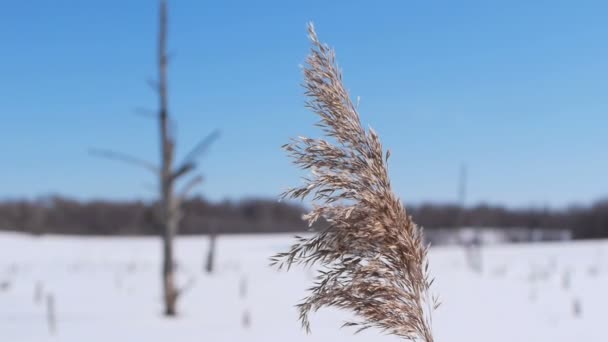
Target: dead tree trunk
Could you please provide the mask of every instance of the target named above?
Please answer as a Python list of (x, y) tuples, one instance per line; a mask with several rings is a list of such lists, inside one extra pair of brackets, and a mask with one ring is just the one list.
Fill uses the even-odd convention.
[(182, 201), (195, 186), (202, 182), (202, 177), (199, 175), (192, 178), (177, 192), (176, 187), (177, 181), (196, 169), (196, 159), (201, 156), (219, 135), (218, 131), (213, 132), (200, 141), (178, 166), (174, 167), (175, 138), (172, 129), (172, 122), (168, 107), (168, 83), (167, 70), (169, 61), (167, 50), (167, 35), (168, 17), (167, 0), (160, 0), (158, 44), (157, 56), (158, 80), (151, 84), (159, 96), (158, 125), (160, 136), (160, 166), (123, 153), (97, 149), (90, 151), (97, 156), (117, 160), (142, 167), (153, 172), (159, 181), (159, 200), (163, 242), (162, 247), (162, 276), (164, 307), (164, 313), (168, 316), (175, 316), (177, 312), (176, 305), (180, 292), (176, 284), (174, 252), (174, 239), (178, 232), (178, 228), (181, 217), (180, 207)]
[(159, 124), (161, 143), (161, 161), (160, 184), (161, 212), (163, 231), (163, 267), (162, 274), (164, 290), (165, 312), (167, 316), (176, 316), (176, 304), (178, 292), (175, 282), (175, 265), (173, 249), (173, 242), (178, 230), (179, 218), (179, 209), (178, 202), (174, 195), (174, 182), (177, 177), (173, 176), (174, 140), (172, 136), (168, 111), (167, 76), (167, 67), (168, 63), (167, 50), (167, 6), (166, 1), (161, 1), (160, 14), (160, 23), (158, 41), (158, 71), (159, 115)]

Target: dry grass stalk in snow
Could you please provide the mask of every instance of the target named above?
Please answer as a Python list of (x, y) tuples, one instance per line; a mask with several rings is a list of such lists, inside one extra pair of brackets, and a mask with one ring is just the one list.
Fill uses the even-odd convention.
[(357, 109), (344, 87), (341, 73), (336, 64), (334, 51), (318, 41), (314, 28), (310, 23), (309, 32), (312, 48), (304, 70), (307, 101), (306, 106), (321, 118), (318, 125), (332, 141), (301, 137), (284, 146), (299, 167), (311, 170), (312, 175), (303, 186), (291, 189), (283, 194), (284, 198), (304, 199), (311, 196), (315, 208), (305, 216), (311, 225), (321, 217), (329, 223), (328, 228), (308, 238), (299, 237), (290, 250), (272, 257), (272, 264), (281, 267), (317, 264), (320, 268), (316, 281), (299, 307), (301, 321), (306, 330), (310, 330), (308, 314), (322, 307), (329, 306), (353, 311), (358, 318), (358, 322), (347, 322), (343, 326), (357, 326), (359, 331), (372, 327), (411, 340), (432, 342), (430, 311), (438, 306), (437, 300), (429, 295), (430, 280), (428, 275), (427, 248), (423, 243), (422, 231), (408, 215), (400, 200), (392, 191), (387, 169), (389, 152), (384, 153), (378, 136), (372, 129), (366, 130), (362, 127)]
[(52, 294), (48, 294), (46, 298), (47, 299), (46, 303), (47, 315), (47, 323), (50, 335), (54, 335), (56, 333), (57, 329), (57, 324), (55, 302), (55, 298)]

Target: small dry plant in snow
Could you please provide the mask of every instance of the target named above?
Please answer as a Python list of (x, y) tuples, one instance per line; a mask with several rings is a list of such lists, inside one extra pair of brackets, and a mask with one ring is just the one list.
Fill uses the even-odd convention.
[(299, 237), (289, 251), (271, 257), (272, 264), (280, 269), (298, 265), (318, 265), (320, 270), (306, 298), (298, 306), (303, 327), (310, 332), (309, 313), (324, 307), (335, 307), (355, 312), (357, 322), (347, 322), (343, 326), (356, 326), (359, 331), (373, 327), (409, 340), (433, 342), (430, 311), (438, 306), (437, 300), (428, 294), (432, 281), (428, 276), (427, 249), (423, 242), (422, 229), (417, 226), (408, 215), (400, 200), (392, 191), (387, 169), (390, 152), (384, 153), (378, 135), (371, 129), (367, 130), (362, 127), (357, 109), (344, 87), (341, 73), (336, 64), (334, 51), (319, 41), (311, 23), (308, 30), (312, 48), (304, 69), (307, 107), (322, 119), (317, 124), (332, 141), (299, 137), (283, 147), (299, 167), (310, 170), (312, 174), (301, 187), (291, 189), (283, 194), (283, 198), (303, 199), (307, 197), (313, 198), (313, 210), (304, 217), (311, 225), (321, 217), (328, 223), (328, 227), (308, 238)]

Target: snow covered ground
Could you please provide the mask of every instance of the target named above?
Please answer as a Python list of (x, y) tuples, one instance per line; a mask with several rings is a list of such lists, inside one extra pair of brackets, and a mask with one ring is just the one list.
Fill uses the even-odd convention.
[[(294, 305), (303, 297), (313, 275), (311, 271), (297, 269), (289, 273), (277, 272), (267, 267), (269, 255), (287, 248), (291, 240), (289, 235), (219, 237), (215, 274), (207, 275), (203, 271), (208, 242), (205, 237), (181, 237), (177, 243), (180, 283), (190, 286), (179, 302), (180, 316), (174, 320), (161, 317), (160, 279), (159, 272), (160, 239), (154, 238), (103, 238), (39, 237), (2, 233), (0, 237), (0, 342), (37, 341), (110, 342), (203, 341), (207, 342), (236, 341), (398, 341), (372, 330), (353, 336), (351, 330), (338, 328), (349, 314), (331, 310), (322, 310), (312, 317), (312, 335), (307, 335), (300, 329)], [(435, 341), (470, 342), (608, 341), (608, 332), (604, 325), (608, 303), (608, 241), (591, 242), (492, 246), (483, 249), (483, 272), (477, 273), (468, 268), (463, 249), (459, 247), (438, 247), (431, 250), (431, 268), (436, 280), (433, 291), (441, 296), (443, 304), (434, 315)], [(46, 302), (50, 295), (54, 300), (57, 320), (55, 333), (51, 334), (47, 323)]]

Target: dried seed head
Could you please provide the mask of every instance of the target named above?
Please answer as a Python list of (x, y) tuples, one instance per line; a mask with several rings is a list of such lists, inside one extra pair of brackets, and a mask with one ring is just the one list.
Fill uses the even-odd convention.
[(301, 186), (286, 191), (281, 197), (302, 199), (308, 197), (313, 199), (313, 210), (305, 216), (310, 224), (322, 218), (328, 222), (329, 227), (309, 238), (299, 238), (288, 252), (278, 254), (270, 259), (278, 268), (314, 264), (319, 266), (318, 275), (306, 298), (298, 306), (303, 327), (308, 331), (310, 327), (308, 318), (309, 312), (328, 306), (351, 310), (360, 321), (343, 324), (358, 327), (357, 332), (374, 327), (410, 340), (433, 341), (430, 324), (430, 311), (439, 304), (429, 293), (431, 282), (428, 275), (427, 248), (423, 243), (422, 230), (416, 226), (391, 188), (387, 167), (389, 152), (384, 153), (379, 137), (372, 129), (366, 130), (361, 125), (357, 107), (352, 102), (342, 82), (342, 75), (336, 64), (334, 51), (319, 41), (312, 24), (308, 28), (312, 48), (304, 67), (306, 106), (321, 118), (317, 125), (331, 141), (301, 137), (284, 146), (296, 165), (311, 172), (310, 178)]

